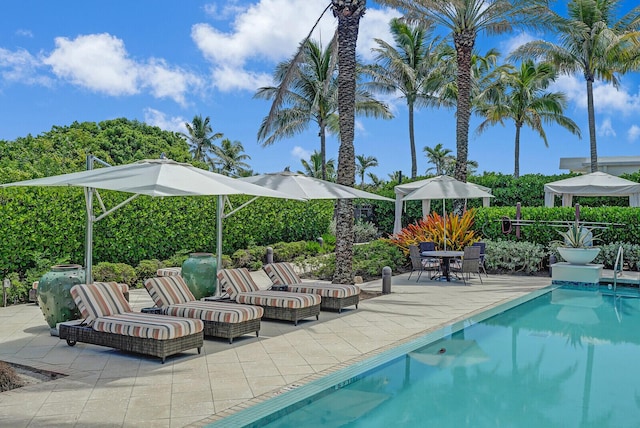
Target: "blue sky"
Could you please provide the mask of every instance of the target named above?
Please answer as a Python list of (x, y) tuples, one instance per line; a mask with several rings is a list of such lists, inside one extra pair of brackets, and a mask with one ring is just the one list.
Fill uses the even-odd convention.
[[(320, 147), (316, 129), (312, 124), (307, 132), (264, 148), (255, 139), (259, 124), (268, 111), (269, 101), (252, 99), (257, 87), (271, 85), (271, 73), (277, 63), (290, 57), (329, 1), (309, 0), (231, 0), (227, 1), (123, 0), (66, 0), (60, 3), (46, 0), (26, 0), (2, 3), (0, 18), (0, 139), (10, 140), (30, 134), (35, 135), (78, 121), (99, 121), (124, 117), (179, 132), (197, 114), (210, 117), (214, 130), (242, 143), (255, 173), (278, 172), (288, 166), (293, 170), (303, 169), (300, 162)], [(566, 92), (571, 103), (564, 113), (578, 123), (584, 136), (581, 140), (557, 126), (546, 126), (550, 147), (546, 148), (537, 135), (526, 130), (521, 137), (520, 173), (553, 174), (567, 172), (559, 170), (559, 157), (589, 157), (585, 83), (581, 76), (561, 76), (554, 88)], [(634, 73), (623, 76), (619, 90), (598, 82), (595, 86), (596, 115), (599, 156), (637, 155), (640, 142), (640, 74)], [(356, 153), (378, 158), (379, 166), (369, 170), (384, 179), (395, 170), (410, 174), (407, 110), (402, 99), (388, 98), (396, 118), (388, 121), (357, 118), (355, 146)], [(478, 174), (486, 171), (513, 173), (513, 123), (495, 127), (479, 136), (473, 132), (479, 121), (474, 117), (469, 140), (469, 158), (479, 162)], [(455, 111), (423, 109), (416, 112), (416, 138), (419, 175), (430, 167), (421, 148), (441, 143), (455, 154)], [(374, 36), (389, 41), (388, 20), (400, 13), (369, 1), (367, 14), (362, 20), (357, 54), (366, 61), (371, 59)], [(481, 53), (494, 46), (505, 54), (521, 43), (545, 36), (527, 31), (490, 38), (481, 33), (477, 42)], [(328, 12), (313, 38), (328, 42), (337, 22)], [(332, 136), (327, 144), (328, 156), (337, 160), (338, 140)]]

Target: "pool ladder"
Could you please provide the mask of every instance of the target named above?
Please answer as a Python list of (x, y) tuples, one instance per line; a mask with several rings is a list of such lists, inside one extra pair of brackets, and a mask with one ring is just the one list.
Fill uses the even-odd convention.
[(620, 246), (617, 253), (616, 260), (614, 265), (613, 274), (613, 289), (614, 293), (616, 293), (617, 287), (617, 281), (618, 273), (622, 271), (623, 270), (624, 258), (624, 250), (622, 246)]

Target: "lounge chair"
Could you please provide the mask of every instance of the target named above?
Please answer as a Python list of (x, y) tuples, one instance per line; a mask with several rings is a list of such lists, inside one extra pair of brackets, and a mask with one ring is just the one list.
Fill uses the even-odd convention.
[(319, 319), (321, 297), (315, 294), (299, 293), (294, 293), (283, 291), (261, 290), (257, 285), (246, 268), (222, 269), (217, 273), (218, 283), (229, 295), (230, 299), (238, 303), (261, 306), (264, 310), (264, 318), (293, 321), (296, 326), (299, 320), (313, 316)]
[(303, 282), (294, 269), (293, 265), (287, 262), (266, 264), (263, 268), (270, 279), (274, 286), (286, 286), (288, 291), (298, 293), (312, 293), (322, 296), (321, 309), (326, 310), (336, 310), (340, 313), (343, 308), (353, 305), (357, 308), (359, 302), (360, 288), (355, 285), (329, 284)]
[(118, 286), (113, 283), (96, 283), (92, 284), (78, 284), (72, 287), (70, 292), (84, 320), (67, 322), (59, 324), (59, 338), (67, 341), (68, 346), (73, 346), (78, 342), (93, 344), (110, 347), (125, 351), (139, 353), (159, 357), (165, 362), (166, 357), (186, 350), (197, 348), (199, 354), (203, 343), (203, 324), (201, 320), (133, 312)]
[(256, 306), (223, 303), (211, 301), (197, 301), (181, 276), (167, 276), (150, 278), (145, 281), (144, 285), (157, 307), (166, 315), (200, 319), (204, 322), (204, 335), (225, 338), (231, 343), (235, 337), (254, 332), (258, 337), (260, 328), (260, 320), (264, 312), (262, 307)]

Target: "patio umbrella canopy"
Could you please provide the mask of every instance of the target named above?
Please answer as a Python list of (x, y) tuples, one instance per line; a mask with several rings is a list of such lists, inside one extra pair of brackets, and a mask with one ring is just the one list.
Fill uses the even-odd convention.
[(393, 188), (396, 194), (396, 204), (394, 228), (394, 233), (398, 233), (402, 228), (401, 219), (403, 202), (410, 200), (423, 200), (423, 216), (426, 216), (430, 210), (430, 199), (458, 199), (483, 198), (483, 204), (488, 207), (490, 198), (494, 197), (490, 193), (491, 189), (471, 183), (466, 183), (459, 181), (452, 177), (441, 175), (433, 178), (402, 185), (398, 185)]
[(270, 189), (275, 190), (303, 199), (371, 199), (389, 201), (393, 202), (393, 199), (335, 183), (286, 171), (266, 174), (240, 178), (240, 180), (262, 186)]
[[(130, 164), (92, 169), (94, 157), (90, 155), (87, 160), (88, 170), (84, 171), (18, 182), (2, 184), (0, 187), (29, 186), (76, 186), (85, 188), (87, 219), (85, 258), (86, 278), (87, 283), (92, 282), (92, 239), (93, 224), (142, 194), (154, 197), (181, 196), (218, 196), (218, 209), (216, 214), (217, 234), (217, 249), (218, 265), (221, 265), (222, 221), (224, 205), (223, 196), (239, 194), (294, 199), (300, 198), (198, 168), (186, 163), (181, 163), (166, 159), (143, 160)], [(94, 188), (134, 193), (131, 197), (114, 207), (105, 211), (98, 217), (94, 216), (93, 199)]]
[(629, 204), (632, 208), (640, 206), (640, 183), (638, 183), (615, 176), (599, 171), (591, 173), (569, 178), (545, 184), (544, 186), (545, 198), (545, 207), (554, 207), (554, 200), (556, 195), (562, 195), (562, 206), (572, 206), (572, 200), (573, 196), (610, 196), (629, 197)]

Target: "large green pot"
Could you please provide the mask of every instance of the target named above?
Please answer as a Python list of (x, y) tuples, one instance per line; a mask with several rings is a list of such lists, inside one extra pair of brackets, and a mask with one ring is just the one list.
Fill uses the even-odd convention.
[(84, 283), (85, 279), (85, 272), (82, 266), (73, 264), (63, 264), (52, 266), (50, 271), (43, 275), (38, 284), (38, 302), (47, 323), (52, 330), (52, 335), (58, 323), (82, 318), (70, 293), (70, 289), (77, 284)]
[(198, 300), (204, 297), (212, 296), (215, 294), (217, 283), (217, 264), (216, 260), (211, 253), (191, 253), (189, 257), (182, 265), (181, 274), (193, 295)]

